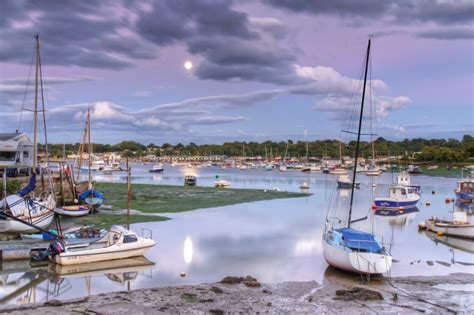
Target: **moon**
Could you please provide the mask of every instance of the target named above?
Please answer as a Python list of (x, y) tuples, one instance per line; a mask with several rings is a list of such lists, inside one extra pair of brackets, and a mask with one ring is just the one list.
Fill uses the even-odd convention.
[(188, 60), (189, 61), (185, 61), (184, 66), (185, 69), (187, 70), (191, 70), (193, 66), (192, 62)]

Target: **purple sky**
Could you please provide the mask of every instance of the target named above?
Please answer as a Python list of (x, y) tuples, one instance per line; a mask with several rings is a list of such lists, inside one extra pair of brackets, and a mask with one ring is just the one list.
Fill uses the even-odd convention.
[[(372, 86), (373, 125), (378, 135), (395, 140), (418, 137), (433, 138), (458, 138), (465, 134), (473, 134), (474, 117), (473, 76), (474, 1), (424, 0), (379, 1), (371, 0), (329, 0), (199, 1), (193, 0), (123, 1), (13, 1), (0, 1), (0, 132), (11, 132), (18, 128), (27, 133), (32, 132), (31, 116), (27, 111), (20, 115), (21, 108), (32, 108), (34, 92), (31, 83), (23, 102), (33, 52), (35, 32), (40, 34), (49, 137), (53, 143), (80, 142), (86, 108), (92, 108), (92, 137), (95, 142), (114, 143), (124, 140), (135, 140), (145, 143), (219, 143), (237, 140), (249, 141), (340, 138), (346, 114), (361, 98), (351, 98), (357, 86), (369, 34), (373, 35), (371, 60)], [(194, 64), (190, 72), (182, 66), (187, 59)]]

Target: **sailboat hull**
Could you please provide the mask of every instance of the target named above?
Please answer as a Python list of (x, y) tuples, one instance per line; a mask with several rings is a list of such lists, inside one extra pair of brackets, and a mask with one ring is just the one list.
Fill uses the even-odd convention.
[(382, 274), (387, 272), (390, 270), (392, 263), (392, 257), (389, 255), (366, 252), (357, 252), (333, 246), (324, 239), (322, 241), (323, 251), (323, 255), (328, 264), (334, 267), (350, 272), (368, 274)]

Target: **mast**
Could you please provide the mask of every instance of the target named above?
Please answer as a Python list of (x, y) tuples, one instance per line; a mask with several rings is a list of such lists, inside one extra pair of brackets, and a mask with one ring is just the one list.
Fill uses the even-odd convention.
[(89, 189), (91, 189), (91, 152), (92, 154), (91, 146), (90, 127), (90, 109), (89, 107), (87, 114), (87, 123), (88, 141), (88, 160), (89, 164), (88, 171), (88, 175)]
[(367, 76), (369, 60), (371, 42), (370, 37), (368, 41), (366, 60), (363, 89), (361, 105), (358, 130), (356, 147), (355, 156), (355, 160), (353, 170), (353, 176), (351, 188), (351, 194), (349, 210), (348, 218), (347, 227), (350, 228), (354, 193), (356, 176), (356, 172), (358, 159), (360, 139), (361, 133), (362, 121), (363, 115), (364, 103), (366, 87)]
[(39, 34), (36, 34), (35, 37), (36, 42), (35, 57), (35, 61), (36, 65), (35, 70), (35, 98), (33, 116), (34, 114), (34, 133), (33, 158), (33, 172), (36, 173), (37, 161), (37, 125), (38, 103), (38, 92), (39, 70), (39, 53), (40, 49), (39, 40)]

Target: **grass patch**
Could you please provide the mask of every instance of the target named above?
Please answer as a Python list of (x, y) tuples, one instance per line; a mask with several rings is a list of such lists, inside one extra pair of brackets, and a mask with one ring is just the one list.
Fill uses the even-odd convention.
[[(107, 229), (111, 226), (116, 224), (121, 225), (126, 225), (127, 221), (127, 215), (119, 215), (100, 213), (90, 214), (86, 216), (80, 217), (64, 217), (60, 220), (63, 222), (74, 222), (76, 225), (81, 226), (85, 225), (94, 226), (97, 228), (103, 228)], [(162, 216), (154, 216), (134, 215), (130, 215), (130, 223), (152, 222), (169, 220), (169, 218)]]
[[(223, 206), (255, 201), (268, 200), (282, 198), (292, 198), (309, 196), (309, 194), (302, 193), (256, 190), (258, 189), (218, 189), (211, 187), (190, 187), (165, 185), (133, 184), (132, 189), (132, 197), (131, 208), (149, 213), (171, 213), (187, 211), (204, 208)], [(114, 207), (122, 209), (127, 208), (127, 184), (117, 183), (96, 183), (96, 189), (104, 194), (105, 198), (105, 203)]]
[[(461, 178), (462, 171), (461, 170), (463, 166), (456, 166), (456, 169), (453, 169), (449, 170), (446, 168), (447, 164), (433, 164), (440, 166), (436, 169), (432, 170), (428, 170), (427, 167), (429, 166), (421, 166), (422, 172), (423, 170), (423, 175), (430, 176), (444, 177), (451, 178)], [(464, 176), (468, 175), (468, 171), (464, 171)]]

